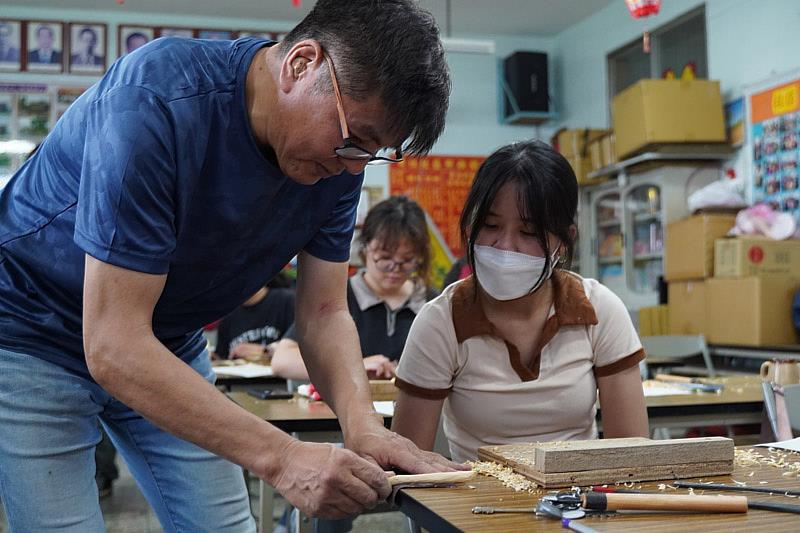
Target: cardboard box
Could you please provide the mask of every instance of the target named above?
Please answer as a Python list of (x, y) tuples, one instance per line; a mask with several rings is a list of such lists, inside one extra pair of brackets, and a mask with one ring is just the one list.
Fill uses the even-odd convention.
[(643, 307), (639, 309), (639, 336), (657, 336), (669, 334), (668, 317), (668, 310), (666, 305), (659, 305), (650, 307)]
[(590, 179), (587, 177), (588, 173), (592, 171), (590, 158), (584, 158), (569, 156), (564, 155), (574, 171), (579, 185), (589, 185), (601, 182), (606, 177), (602, 177), (594, 179)]
[(640, 150), (650, 143), (726, 142), (726, 135), (722, 100), (718, 81), (704, 80), (665, 80), (648, 79), (640, 81), (616, 95), (612, 103), (612, 108), (617, 157), (622, 159)]
[(601, 142), (604, 137), (603, 137), (589, 143), (588, 148), (590, 167), (592, 171), (597, 170), (605, 166), (603, 160), (602, 151), (602, 147)]
[(564, 130), (559, 133), (557, 138), (558, 146), (558, 151), (566, 157), (588, 157), (588, 144), (593, 141), (607, 134), (610, 130), (602, 129), (593, 129), (583, 128), (581, 129), (570, 129)]
[(714, 276), (719, 277), (738, 277), (783, 275), (800, 277), (800, 240), (788, 240), (778, 241), (758, 236), (742, 236), (735, 238), (717, 239), (715, 243), (715, 259)]
[(691, 335), (706, 334), (707, 298), (705, 280), (698, 280), (670, 282), (668, 286), (668, 313), (669, 333), (673, 335)]
[(707, 300), (707, 327), (706, 336), (709, 343), (750, 346), (795, 344), (798, 340), (791, 318), (792, 301), (795, 293), (800, 287), (800, 278), (776, 276), (774, 277), (714, 278), (706, 280)]
[(617, 161), (615, 149), (615, 136), (613, 132), (601, 138), (601, 147), (603, 166), (609, 166), (616, 163)]
[(670, 282), (675, 281), (707, 278), (714, 275), (714, 252), (715, 240), (724, 236), (735, 225), (735, 215), (715, 215), (707, 214), (693, 216), (668, 224), (666, 235), (665, 258), (665, 279)]

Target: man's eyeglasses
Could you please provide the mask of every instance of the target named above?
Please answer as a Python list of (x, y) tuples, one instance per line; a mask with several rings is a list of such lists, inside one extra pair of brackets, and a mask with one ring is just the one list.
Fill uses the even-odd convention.
[(400, 262), (387, 258), (378, 258), (372, 257), (373, 261), (375, 264), (376, 268), (382, 272), (387, 273), (393, 272), (397, 267), (403, 274), (411, 274), (418, 270), (419, 266), (419, 262), (415, 259), (412, 259)]
[(349, 130), (346, 120), (340, 91), (335, 73), (333, 62), (327, 53), (323, 53), (329, 67), (333, 87), (336, 98), (341, 130), (343, 139), (343, 145), (334, 149), (337, 156), (343, 159), (359, 161), (367, 161), (367, 164), (377, 165), (401, 162), (403, 158), (401, 147), (391, 148), (382, 148), (374, 153), (366, 149), (355, 144), (350, 137)]

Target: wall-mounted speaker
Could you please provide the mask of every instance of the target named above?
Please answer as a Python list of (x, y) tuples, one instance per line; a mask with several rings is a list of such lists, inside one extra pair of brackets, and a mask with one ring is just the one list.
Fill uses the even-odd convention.
[[(505, 58), (502, 70), (503, 78), (502, 82), (503, 108), (504, 119), (512, 119), (512, 122), (540, 122), (547, 118), (540, 118), (536, 120), (528, 120), (536, 114), (543, 115), (552, 113), (549, 94), (548, 57), (546, 53), (538, 52), (518, 51)], [(516, 114), (521, 120), (513, 120)]]

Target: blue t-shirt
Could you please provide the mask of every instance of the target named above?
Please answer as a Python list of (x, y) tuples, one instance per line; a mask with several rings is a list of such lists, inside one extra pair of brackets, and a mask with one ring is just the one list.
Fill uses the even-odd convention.
[(205, 346), (199, 328), (231, 312), (267, 282), (301, 249), (326, 261), (347, 261), (363, 175), (340, 174), (308, 187), (287, 177), (263, 155), (253, 136), (246, 111), (245, 86), (247, 71), (256, 52), (270, 42), (249, 38), (229, 42), (161, 38), (118, 60), (98, 83), (89, 89), (68, 109), (38, 149), (0, 193), (0, 347), (36, 356), (88, 376), (82, 344), (82, 298), (85, 254), (126, 269), (167, 276), (166, 284), (154, 311), (154, 333), (173, 353), (188, 361), (200, 354)]

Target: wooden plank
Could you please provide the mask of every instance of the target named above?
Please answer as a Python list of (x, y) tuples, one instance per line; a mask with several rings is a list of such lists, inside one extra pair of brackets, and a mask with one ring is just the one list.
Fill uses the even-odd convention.
[(603, 469), (645, 467), (693, 463), (733, 461), (734, 445), (732, 440), (724, 437), (704, 437), (699, 438), (660, 440), (640, 438), (607, 439), (584, 441), (567, 441), (506, 445), (483, 447), (479, 450), (479, 455), (515, 468), (530, 468), (541, 474), (564, 472), (591, 471), (601, 465)]
[(591, 470), (571, 472), (543, 473), (533, 470), (522, 470), (518, 472), (546, 488), (596, 485), (648, 481), (666, 481), (671, 480), (732, 474), (733, 470), (733, 461), (718, 461), (718, 462), (660, 465), (648, 467), (635, 467)]
[(395, 401), (397, 398), (398, 390), (395, 385), (393, 379), (391, 380), (370, 380), (369, 383), (373, 401)]

